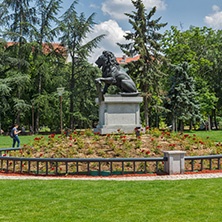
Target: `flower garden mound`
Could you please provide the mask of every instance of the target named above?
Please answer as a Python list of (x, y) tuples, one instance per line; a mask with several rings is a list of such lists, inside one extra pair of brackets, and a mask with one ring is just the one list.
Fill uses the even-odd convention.
[[(32, 142), (30, 146), (26, 146), (27, 149), (11, 152), (5, 155), (20, 157), (47, 158), (124, 158), (147, 157), (159, 157), (164, 155), (161, 151), (174, 150), (179, 150), (186, 151), (186, 156), (210, 155), (215, 154), (222, 154), (222, 144), (218, 143), (215, 143), (208, 138), (203, 139), (198, 137), (194, 134), (192, 136), (182, 133), (171, 133), (154, 129), (147, 128), (145, 131), (141, 131), (138, 138), (135, 134), (127, 135), (119, 130), (117, 134), (110, 134), (103, 136), (97, 133), (93, 134), (91, 130), (87, 130), (80, 132), (75, 131), (67, 136), (67, 134), (57, 135), (52, 134), (47, 139), (43, 137), (36, 137)], [(124, 167), (124, 171), (133, 171), (133, 163), (126, 163)], [(136, 163), (136, 171), (144, 171), (144, 163)], [(68, 172), (75, 172), (76, 168), (76, 163), (70, 163)], [(102, 170), (106, 171), (110, 170), (109, 163), (101, 163)], [(58, 172), (64, 172), (65, 164), (60, 162), (58, 165)], [(98, 163), (90, 163), (90, 170), (98, 170)], [(115, 163), (114, 171), (121, 171), (121, 163)], [(87, 169), (87, 163), (83, 163), (79, 165), (81, 171)], [(50, 167), (52, 174), (55, 170), (55, 163), (50, 163)], [(155, 163), (149, 165), (149, 171), (155, 171)], [(43, 162), (40, 166), (40, 171), (44, 172), (45, 168)], [(195, 163), (196, 168), (200, 168), (200, 164), (197, 160)], [(208, 169), (208, 162), (204, 161), (204, 168)], [(159, 170), (163, 169), (163, 163), (159, 163)], [(27, 162), (23, 162), (24, 171), (27, 166)], [(216, 167), (216, 163), (213, 163), (212, 167)], [(185, 169), (189, 169), (188, 165)], [(11, 166), (12, 162), (9, 163)]]

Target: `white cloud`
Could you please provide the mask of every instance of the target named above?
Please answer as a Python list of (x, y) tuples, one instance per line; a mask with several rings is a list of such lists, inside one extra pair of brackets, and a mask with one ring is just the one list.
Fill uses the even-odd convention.
[[(102, 10), (104, 14), (108, 14), (112, 17), (116, 19), (124, 19), (128, 18), (123, 14), (126, 13), (130, 13), (134, 10), (135, 10), (133, 5), (131, 1), (129, 0), (115, 0), (109, 1), (111, 0), (106, 0), (106, 1), (102, 3)], [(157, 7), (157, 10), (164, 10), (166, 9), (166, 5), (164, 1), (165, 0), (144, 0), (143, 3), (144, 4), (146, 9), (150, 9), (155, 6)]]
[(204, 21), (205, 23), (211, 27), (218, 29), (222, 29), (222, 12), (218, 6), (217, 5), (213, 5), (212, 8), (214, 12), (214, 13), (208, 16), (205, 16)]
[(94, 4), (90, 4), (90, 6), (88, 7), (93, 8), (101, 8), (99, 6)]
[(124, 36), (126, 33), (118, 24), (116, 21), (112, 20), (109, 20), (96, 25), (95, 25), (93, 30), (89, 35), (87, 40), (85, 41), (88, 41), (94, 38), (99, 35), (103, 34), (107, 34), (106, 35), (102, 41), (100, 43), (98, 48), (96, 48), (88, 60), (89, 60), (90, 63), (94, 63), (99, 56), (101, 55), (104, 50), (112, 51), (113, 52), (115, 56), (122, 56), (122, 53), (119, 46), (115, 43), (122, 43), (126, 42)]

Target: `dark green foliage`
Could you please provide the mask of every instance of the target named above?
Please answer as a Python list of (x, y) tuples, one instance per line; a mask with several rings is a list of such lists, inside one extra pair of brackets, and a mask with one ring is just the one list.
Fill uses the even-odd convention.
[[(190, 76), (188, 74), (190, 68), (187, 62), (184, 62), (184, 63), (173, 66), (174, 76), (173, 74), (169, 80), (169, 89), (168, 93), (169, 101), (169, 107), (168, 107), (171, 111), (172, 116), (173, 120), (173, 126), (174, 124), (176, 119), (180, 120), (180, 125), (182, 131), (183, 129), (183, 123), (186, 121), (191, 121), (192, 123), (196, 123), (196, 122), (201, 120), (200, 108), (200, 104), (198, 100), (198, 95), (195, 90), (195, 83), (194, 79)], [(175, 127), (174, 125), (173, 128)]]

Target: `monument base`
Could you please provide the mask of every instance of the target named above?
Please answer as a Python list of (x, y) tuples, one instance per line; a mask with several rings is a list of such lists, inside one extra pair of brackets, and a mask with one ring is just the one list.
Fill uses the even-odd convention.
[(104, 97), (104, 101), (100, 101), (100, 103), (98, 99), (96, 99), (96, 103), (99, 104), (99, 124), (94, 130), (94, 132), (99, 132), (100, 134), (104, 134), (117, 133), (119, 129), (120, 130), (126, 133), (133, 133), (134, 129), (137, 127), (141, 127), (140, 118), (140, 108), (139, 104), (143, 102), (143, 98), (139, 96), (106, 95)]

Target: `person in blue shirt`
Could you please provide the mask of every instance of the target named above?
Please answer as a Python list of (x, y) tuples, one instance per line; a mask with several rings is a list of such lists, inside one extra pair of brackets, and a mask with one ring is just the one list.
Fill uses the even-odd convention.
[(17, 147), (19, 147), (20, 143), (20, 141), (18, 135), (21, 131), (18, 131), (18, 124), (15, 124), (13, 128), (13, 149), (15, 147), (16, 141), (17, 143)]

